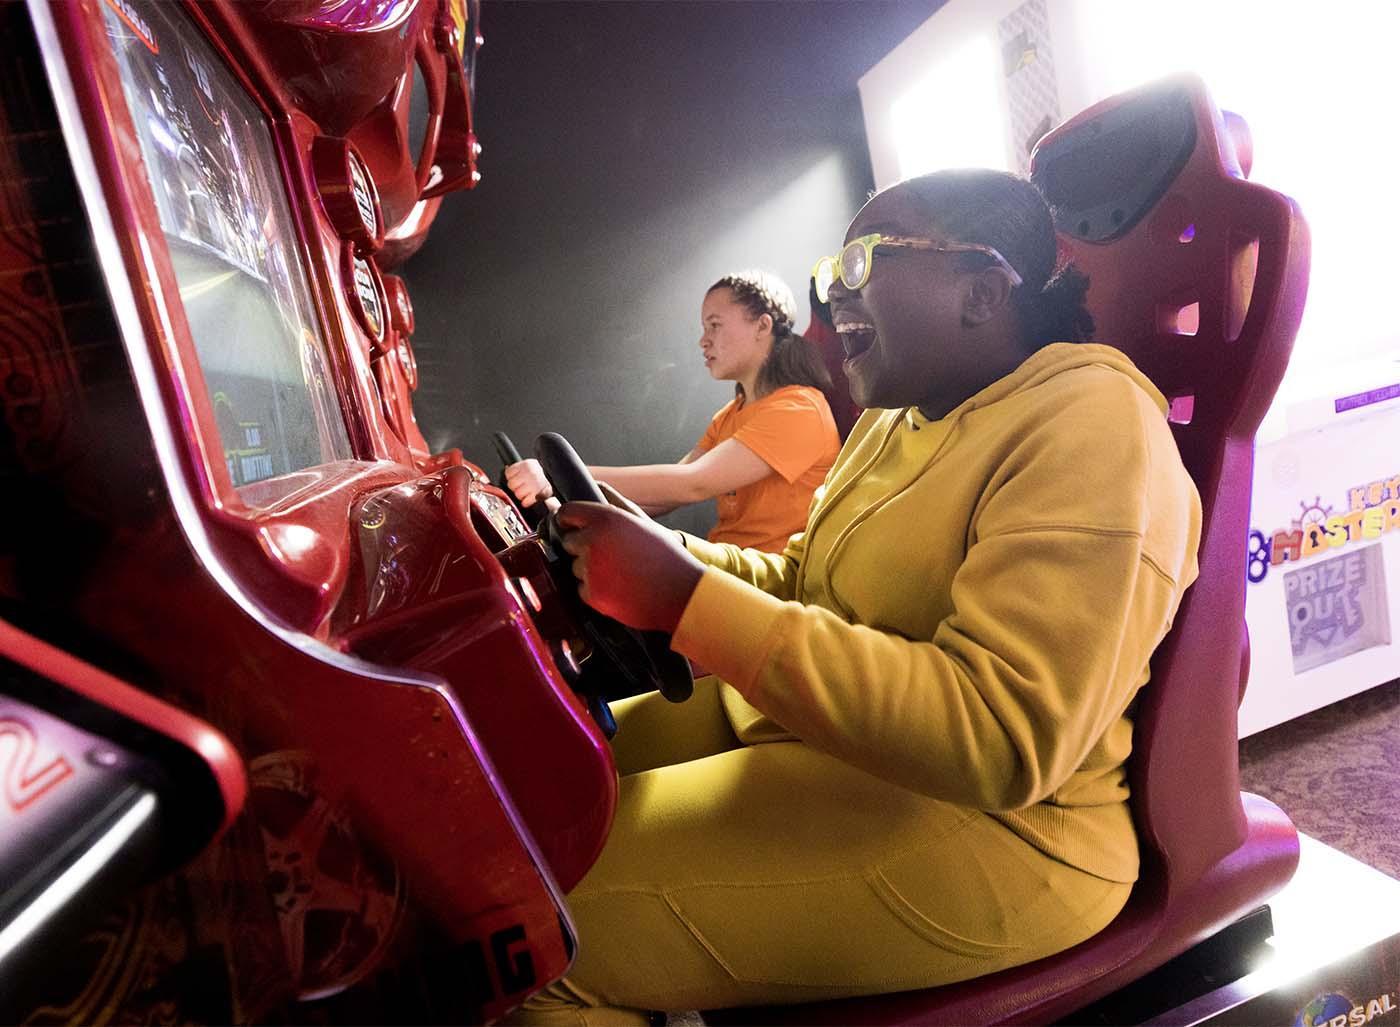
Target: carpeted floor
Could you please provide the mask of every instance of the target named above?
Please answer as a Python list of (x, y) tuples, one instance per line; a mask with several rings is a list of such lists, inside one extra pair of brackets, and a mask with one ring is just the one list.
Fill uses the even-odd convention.
[(1364, 692), (1241, 740), (1241, 787), (1270, 799), (1287, 812), (1301, 831), (1393, 877), (1400, 878), (1400, 680)]

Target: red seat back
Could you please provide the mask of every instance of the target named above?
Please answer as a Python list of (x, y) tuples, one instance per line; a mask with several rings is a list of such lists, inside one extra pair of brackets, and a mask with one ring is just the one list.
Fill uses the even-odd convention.
[(1309, 246), (1306, 224), (1291, 199), (1245, 180), (1251, 157), (1242, 120), (1217, 110), (1200, 80), (1182, 76), (1101, 102), (1048, 134), (1035, 149), (1031, 173), (1055, 208), (1063, 249), (1090, 277), (1096, 339), (1122, 347), (1173, 403), (1172, 423), (1183, 458), (1200, 491), (1204, 513), (1199, 580), (1186, 596), (1171, 632), (1154, 657), (1152, 680), (1139, 697), (1130, 778), (1143, 858), (1142, 874), (1126, 908), (1104, 932), (1065, 953), (968, 982), (922, 991), (799, 1006), (710, 1014), (716, 1022), (884, 1024), (1047, 1022), (1062, 1017), (1154, 968), (1253, 909), (1286, 882), (1297, 865), (1297, 836), (1292, 824), (1272, 803), (1239, 792), (1237, 714), (1245, 649), (1244, 604), (1254, 434), (1281, 380), (1301, 316), (1308, 278)]
[(829, 306), (818, 301), (813, 285), (809, 290), (810, 321), (803, 335), (808, 344), (815, 347), (830, 377), (830, 386), (824, 391), (841, 440), (845, 441), (862, 410), (851, 397), (847, 377), (844, 370), (844, 348), (832, 324)]
[[(1244, 629), (1247, 545), (1254, 436), (1282, 377), (1302, 313), (1309, 268), (1308, 232), (1301, 214), (1291, 199), (1246, 180), (1251, 151), (1242, 119), (1219, 113), (1199, 79), (1182, 76), (1096, 105), (1040, 141), (1031, 173), (1056, 208), (1063, 247), (1092, 281), (1089, 299), (1098, 338), (1123, 348), (1172, 402), (1173, 432), (1204, 504), (1199, 584), (1188, 593), (1171, 633), (1154, 658), (1152, 683), (1140, 698), (1132, 773), (1135, 810), (1148, 863), (1144, 877), (1162, 875), (1172, 890), (1187, 885), (1240, 845), (1247, 831), (1238, 793), (1237, 722)], [(1134, 181), (1117, 181), (1120, 169), (1132, 169)]]

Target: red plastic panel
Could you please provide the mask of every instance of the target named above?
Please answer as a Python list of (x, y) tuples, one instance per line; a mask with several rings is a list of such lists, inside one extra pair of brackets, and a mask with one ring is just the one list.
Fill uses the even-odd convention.
[[(117, 1019), (137, 1021), (152, 1007), (181, 1009), (194, 976), (214, 1020), (300, 1019), (291, 1002), (346, 993), (348, 1017), (482, 1020), (496, 1017), (569, 966), (573, 943), (554, 871), (567, 883), (583, 874), (604, 840), (617, 787), (607, 747), (549, 660), (546, 646), (477, 525), (448, 520), (441, 478), (420, 478), (423, 466), (480, 485), (459, 453), (430, 454), (410, 418), (408, 367), (396, 344), (374, 352), (343, 287), (344, 238), (319, 204), (310, 149), (334, 128), (352, 136), (376, 180), (387, 220), (418, 205), (420, 165), (404, 149), (404, 74), (428, 54), (446, 90), (449, 56), (438, 44), (457, 4), (193, 4), (171, 9), (195, 26), (268, 119), (296, 228), (294, 243), (314, 296), (355, 457), (236, 489), (224, 465), (217, 424), (104, 23), (108, 0), (32, 5), (51, 78), (32, 70), (24, 92), (42, 108), (51, 81), (58, 111), (34, 111), (35, 124), (0, 124), (6, 162), (52, 155), (52, 174), (4, 182), (15, 224), (47, 228), (0, 250), (0, 284), (18, 270), (42, 284), (74, 266), (88, 269), (61, 302), (20, 302), (35, 366), (55, 369), (49, 389), (65, 446), (4, 473), (25, 506), (25, 533), (0, 542), (0, 591), (49, 642), (77, 637), (98, 666), (132, 668), (143, 689), (134, 697), (108, 687), (105, 700), (176, 711), (170, 725), (208, 724), (248, 769), (248, 803), (217, 845), (146, 895), (117, 933), (136, 940), (101, 965), (55, 975), (56, 1000), (94, 994)], [(437, 133), (465, 131), (443, 97)], [(393, 497), (375, 535), (373, 500)], [(337, 11), (351, 21), (326, 26), (315, 19)], [(516, 811), (516, 793), (531, 801), (529, 818)], [(382, 396), (402, 404), (391, 424)], [(386, 998), (410, 992), (422, 1006)]]

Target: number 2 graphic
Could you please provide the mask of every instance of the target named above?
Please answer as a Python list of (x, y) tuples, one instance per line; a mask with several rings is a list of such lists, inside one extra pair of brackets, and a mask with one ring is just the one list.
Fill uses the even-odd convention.
[(19, 813), (73, 773), (73, 767), (64, 756), (58, 755), (41, 764), (37, 754), (38, 744), (34, 731), (26, 722), (9, 717), (0, 717), (0, 783), (3, 787), (4, 797), (10, 809)]

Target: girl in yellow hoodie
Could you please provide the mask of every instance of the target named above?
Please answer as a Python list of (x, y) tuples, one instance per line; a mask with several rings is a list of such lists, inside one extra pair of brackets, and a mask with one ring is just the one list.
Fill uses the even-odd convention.
[(777, 555), (684, 537), (614, 507), (568, 503), (558, 514), (585, 601), (631, 626), (673, 633), (673, 647), (714, 672), (682, 707), (645, 695), (617, 705), (620, 799), (612, 834), (597, 864), (568, 898), (580, 935), (574, 969), (515, 1014), (522, 1023), (645, 1024), (645, 1011), (804, 1001), (935, 986), (1031, 961), (1075, 945), (1106, 926), (1124, 904), (1139, 866), (1124, 766), (1131, 744), (1131, 703), (1195, 573), (1201, 507), (1168, 428), (1165, 399), (1119, 350), (1091, 343), (1083, 275), (1058, 266), (1051, 214), (1029, 182), (994, 171), (955, 171), (906, 181), (874, 196), (854, 218), (840, 254), (817, 265), (846, 351), (852, 397), (866, 409), (813, 503), (805, 531)]

